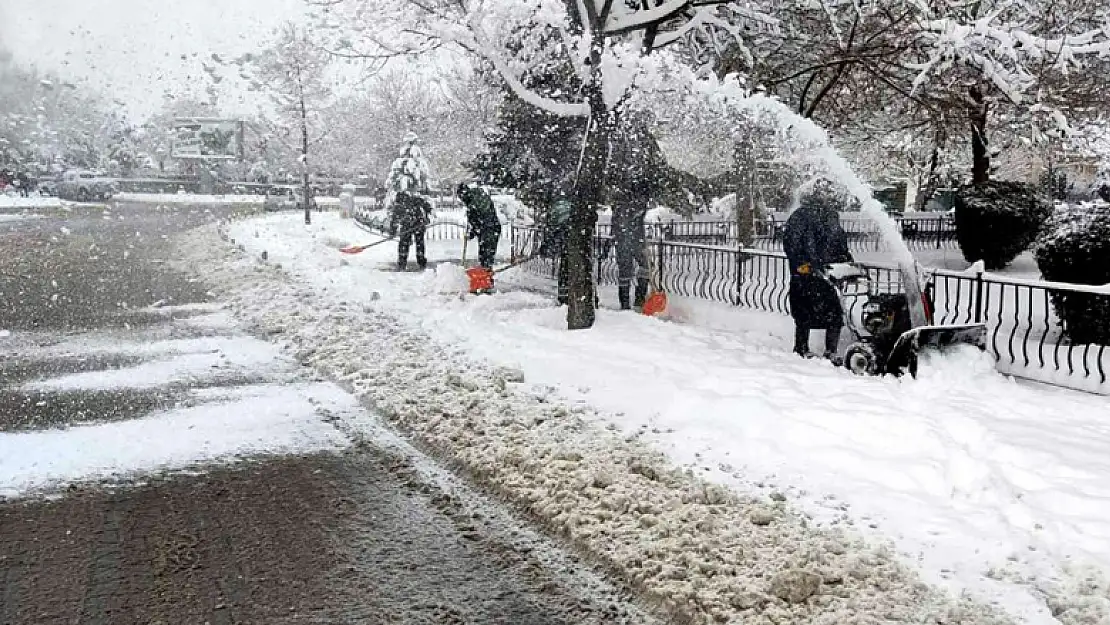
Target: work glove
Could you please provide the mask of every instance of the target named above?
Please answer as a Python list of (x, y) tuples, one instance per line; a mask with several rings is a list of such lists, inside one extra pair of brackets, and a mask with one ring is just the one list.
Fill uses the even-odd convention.
[(807, 276), (812, 273), (812, 266), (808, 263), (804, 263), (797, 268), (797, 274)]

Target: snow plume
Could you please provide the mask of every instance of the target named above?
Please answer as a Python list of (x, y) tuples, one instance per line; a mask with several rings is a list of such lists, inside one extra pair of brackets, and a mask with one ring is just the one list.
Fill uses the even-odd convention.
[(813, 121), (798, 114), (780, 101), (762, 93), (751, 93), (736, 75), (730, 75), (721, 81), (714, 76), (698, 77), (695, 72), (673, 58), (658, 53), (653, 56), (658, 62), (644, 66), (638, 81), (640, 86), (629, 105), (661, 110), (673, 117), (684, 116), (693, 117), (705, 124), (734, 124), (737, 117), (752, 119), (758, 126), (775, 135), (781, 160), (797, 171), (803, 179), (826, 178), (842, 187), (860, 203), (862, 211), (876, 223), (884, 240), (894, 252), (899, 263), (913, 265), (913, 257), (901, 237), (900, 229), (886, 212), (882, 204), (874, 199), (871, 188), (853, 169), (848, 162), (834, 147), (827, 132)]

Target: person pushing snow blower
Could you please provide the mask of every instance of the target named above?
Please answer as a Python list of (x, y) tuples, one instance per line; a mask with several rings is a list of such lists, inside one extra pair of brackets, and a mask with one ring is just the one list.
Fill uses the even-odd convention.
[(834, 263), (851, 263), (853, 259), (848, 249), (847, 236), (840, 224), (837, 208), (839, 200), (830, 182), (822, 180), (813, 185), (813, 189), (801, 195), (798, 207), (788, 219), (784, 230), (784, 249), (790, 268), (789, 302), (795, 325), (794, 352), (803, 357), (810, 357), (809, 338), (811, 330), (824, 329), (826, 333), (824, 357), (839, 365), (839, 339), (844, 320), (839, 294), (826, 275), (827, 268)]

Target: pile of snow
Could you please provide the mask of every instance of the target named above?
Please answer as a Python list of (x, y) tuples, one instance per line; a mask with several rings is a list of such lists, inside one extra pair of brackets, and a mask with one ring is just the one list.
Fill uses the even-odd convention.
[(17, 209), (36, 208), (58, 208), (62, 206), (61, 200), (56, 197), (42, 196), (33, 195), (27, 197), (5, 194), (0, 194), (0, 209), (9, 209), (13, 208)]
[[(118, 201), (144, 203), (167, 204), (231, 204), (260, 205), (265, 202), (265, 196), (254, 194), (229, 194), (225, 195), (180, 193), (137, 193), (126, 192), (117, 194), (112, 198)], [(325, 207), (339, 206), (339, 197), (315, 196), (318, 206)], [(372, 205), (375, 199), (365, 196), (354, 196), (355, 205)]]
[(466, 214), (464, 210), (437, 210), (432, 214), (430, 223), (435, 224), (443, 224), (464, 227), (468, 225)]
[(435, 289), (438, 293), (451, 294), (461, 294), (469, 292), (469, 281), (463, 266), (448, 262), (437, 265), (434, 272), (435, 280)]
[(501, 218), (502, 223), (510, 223), (515, 222), (525, 224), (529, 224), (534, 222), (534, 210), (530, 207), (526, 205), (513, 195), (507, 194), (493, 194), (491, 198)]
[[(298, 359), (332, 375), (380, 408), (390, 420), (513, 501), (625, 579), (678, 620), (693, 622), (795, 623), (900, 622), (1001, 623), (1010, 621), (967, 597), (956, 601), (923, 582), (905, 564), (911, 562), (873, 537), (869, 544), (857, 532), (857, 522), (869, 521), (830, 492), (851, 495), (863, 483), (862, 502), (872, 503), (909, 482), (903, 463), (913, 459), (920, 432), (908, 434), (892, 405), (938, 390), (928, 386), (909, 392), (884, 380), (855, 380), (817, 363), (797, 362), (778, 351), (722, 335), (632, 315), (601, 311), (596, 330), (571, 334), (562, 329), (564, 312), (542, 295), (517, 291), (485, 298), (446, 296), (434, 288), (437, 276), (376, 272), (374, 257), (342, 260), (318, 242), (324, 232), (347, 228), (339, 220), (318, 222), (311, 229), (275, 216), (230, 226), (230, 237), (247, 244), (246, 258), (207, 229), (178, 242), (185, 266), (201, 272), (226, 294), (235, 310), (265, 333), (276, 332)], [(919, 522), (951, 495), (928, 477), (929, 491), (894, 501), (899, 520)], [(1053, 622), (1046, 606), (1027, 597), (1004, 605), (1030, 622)], [(749, 481), (773, 465), (781, 471), (768, 498)], [(782, 494), (801, 504), (820, 496), (825, 515), (799, 516)], [(294, 278), (275, 267), (252, 263), (262, 245)], [(828, 481), (806, 494), (793, 485), (808, 477)], [(943, 557), (969, 557), (974, 550), (959, 544)], [(903, 453), (891, 455), (891, 443), (901, 444)], [(937, 461), (930, 457), (919, 467), (923, 472)], [(243, 235), (257, 229), (264, 233), (256, 239)], [(964, 507), (952, 514), (964, 523)]]
[(115, 201), (166, 204), (262, 204), (266, 198), (262, 195), (246, 194), (213, 195), (209, 194), (174, 193), (139, 193), (123, 192), (112, 196)]
[(6, 213), (0, 213), (0, 223), (22, 221), (42, 218), (43, 216), (39, 215), (23, 213), (14, 214)]
[(649, 223), (668, 221), (672, 221), (686, 218), (669, 207), (659, 205), (647, 211), (645, 217), (645, 221)]

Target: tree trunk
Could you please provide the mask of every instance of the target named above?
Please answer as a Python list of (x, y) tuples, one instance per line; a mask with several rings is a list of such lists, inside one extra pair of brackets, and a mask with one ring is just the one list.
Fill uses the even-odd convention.
[(601, 77), (597, 77), (585, 87), (591, 111), (582, 163), (577, 175), (566, 252), (569, 272), (568, 279), (568, 330), (591, 328), (595, 320), (595, 290), (592, 273), (593, 269), (592, 256), (593, 236), (597, 220), (597, 207), (603, 195), (608, 152), (609, 121), (599, 81)]
[(918, 190), (917, 196), (915, 199), (915, 209), (919, 211), (923, 210), (939, 186), (939, 178), (937, 173), (940, 163), (940, 153), (943, 136), (939, 128), (934, 134), (934, 143), (929, 162), (929, 170), (924, 178), (924, 182)]
[(989, 106), (979, 86), (974, 86), (969, 89), (969, 95), (972, 103), (969, 107), (969, 119), (971, 132), (973, 161), (972, 166), (972, 184), (981, 184), (989, 181), (991, 165), (989, 147), (987, 139), (987, 125)]
[(303, 186), (304, 220), (306, 225), (311, 225), (311, 194), (308, 157), (309, 145), (306, 104), (303, 97), (300, 101), (301, 125), (302, 142), (301, 151), (301, 161), (303, 177)]
[(750, 132), (738, 143), (736, 153), (736, 161), (737, 183), (734, 189), (735, 195), (734, 218), (737, 222), (738, 238), (742, 246), (750, 246), (754, 244), (756, 209), (757, 200), (756, 193), (756, 170), (755, 147)]

